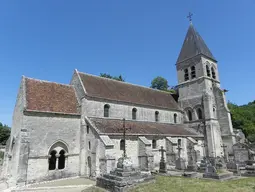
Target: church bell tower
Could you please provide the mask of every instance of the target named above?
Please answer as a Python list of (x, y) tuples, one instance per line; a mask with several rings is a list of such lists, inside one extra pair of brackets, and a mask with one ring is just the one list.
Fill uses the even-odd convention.
[(191, 21), (188, 30), (176, 63), (176, 67), (178, 76), (178, 84), (179, 98), (178, 102), (185, 112), (184, 123), (188, 123), (190, 127), (199, 131), (203, 126), (200, 122), (205, 121), (207, 138), (208, 151), (208, 155), (212, 157), (221, 156), (223, 155), (223, 146), (227, 144), (227, 149), (228, 153), (232, 153), (232, 146), (235, 142), (232, 125), (229, 109), (228, 110), (224, 92), (220, 87), (220, 82), (217, 61), (199, 34), (195, 29)]

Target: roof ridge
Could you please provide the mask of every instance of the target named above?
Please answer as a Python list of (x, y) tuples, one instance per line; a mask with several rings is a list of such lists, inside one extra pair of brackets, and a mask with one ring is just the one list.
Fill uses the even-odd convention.
[(61, 83), (56, 82), (52, 81), (38, 79), (29, 77), (23, 76), (25, 80), (28, 79), (36, 81), (38, 81), (46, 83), (51, 83), (61, 85), (72, 87), (74, 86), (72, 85)]
[(161, 93), (172, 95), (170, 94), (172, 93), (161, 90), (155, 89), (148, 87), (136, 84), (126, 82), (120, 81), (117, 80), (104, 77), (102, 77), (95, 75), (83, 72), (78, 71), (78, 73), (82, 73), (82, 74), (94, 77), (103, 79), (111, 81), (114, 81), (118, 83), (121, 83), (134, 86), (147, 89), (158, 92), (162, 92)]
[[(180, 123), (175, 123), (161, 122), (157, 121), (159, 122), (144, 120), (137, 120), (127, 119), (125, 118), (126, 123), (127, 121), (141, 123), (151, 123), (160, 124), (164, 124), (176, 126), (186, 126), (186, 124)], [(116, 120), (121, 121), (124, 119), (117, 118), (101, 117), (92, 116), (88, 116), (89, 120), (90, 118), (94, 119), (98, 119), (111, 120)]]

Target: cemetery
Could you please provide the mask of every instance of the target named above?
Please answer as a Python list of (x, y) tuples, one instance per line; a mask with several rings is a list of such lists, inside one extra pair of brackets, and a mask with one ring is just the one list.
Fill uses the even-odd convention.
[[(142, 174), (136, 171), (132, 168), (132, 161), (128, 158), (124, 149), (123, 158), (120, 158), (115, 171), (110, 174), (97, 178), (97, 186), (103, 188), (116, 192), (129, 191), (144, 191), (148, 190), (153, 191), (160, 191), (156, 186), (157, 186), (163, 190), (168, 188), (168, 184), (173, 191), (178, 189), (172, 189), (173, 186), (183, 190), (186, 188), (190, 191), (194, 190), (195, 191), (202, 187), (204, 191), (210, 191), (210, 187), (214, 186), (218, 188), (218, 191), (228, 191), (228, 187), (236, 185), (237, 191), (241, 190), (240, 183), (245, 183), (246, 185), (245, 190), (249, 191), (247, 183), (249, 183), (252, 192), (255, 188), (255, 160), (254, 158), (255, 154), (252, 148), (252, 145), (249, 145), (244, 135), (240, 130), (236, 130), (235, 134), (236, 142), (233, 146), (233, 154), (230, 154), (225, 151), (226, 146), (222, 145), (224, 153), (222, 156), (215, 157), (205, 156), (201, 158), (194, 148), (198, 144), (193, 138), (187, 138), (188, 142), (187, 149), (187, 163), (181, 156), (182, 147), (180, 142), (175, 144), (169, 137), (167, 141), (169, 143), (168, 147), (173, 147), (170, 153), (166, 154), (166, 150), (162, 146), (159, 150), (160, 156), (160, 161), (158, 169), (150, 172), (148, 170)], [(170, 186), (169, 182), (174, 183), (178, 181), (183, 183), (180, 185), (176, 184)], [(208, 151), (206, 143), (204, 145), (205, 151)], [(174, 146), (176, 146), (177, 153), (174, 152)], [(136, 187), (135, 187), (139, 183), (146, 183)], [(164, 185), (158, 186), (160, 184), (164, 180)], [(207, 141), (206, 135), (204, 135), (204, 140)], [(124, 140), (125, 138), (125, 130), (124, 132)], [(146, 184), (148, 182), (151, 184)]]
[[(236, 93), (254, 98), (254, 91), (248, 83), (252, 83), (253, 74), (249, 74), (254, 66), (242, 66), (242, 77), (240, 63), (245, 58), (250, 59), (253, 44), (249, 28), (243, 36), (243, 30), (250, 27), (252, 23), (244, 27), (233, 28), (237, 23), (246, 24), (235, 17), (234, 22), (220, 18), (229, 14), (223, 6), (221, 15), (203, 13), (213, 6), (207, 1), (204, 7), (199, 7), (202, 2), (182, 3), (176, 2), (180, 9), (161, 3), (120, 1), (112, 2), (104, 1), (94, 5), (94, 1), (83, 1), (79, 3), (61, 2), (61, 6), (52, 0), (51, 5), (37, 2), (35, 7), (22, 3), (1, 5), (3, 18), (0, 22), (3, 26), (1, 55), (4, 73), (0, 77), (5, 93), (0, 100), (0, 113), (10, 126), (0, 123), (0, 192), (172, 192), (255, 192), (255, 101), (244, 104), (232, 104), (226, 97), (230, 88), (232, 98), (243, 102)], [(176, 19), (183, 16), (184, 7), (198, 10), (202, 16), (193, 23), (193, 15), (190, 11), (186, 17), (189, 23), (184, 37), (184, 24)], [(203, 26), (204, 37), (211, 36), (210, 47), (219, 47), (215, 51), (215, 56), (197, 29)], [(174, 72), (176, 76), (175, 82), (160, 76), (165, 75), (173, 80)], [(231, 7), (228, 2), (228, 6), (238, 14), (236, 7)], [(64, 78), (69, 70), (70, 78)], [(150, 86), (147, 79), (152, 79)], [(220, 12), (221, 7), (216, 5)], [(213, 21), (216, 15), (218, 20)]]

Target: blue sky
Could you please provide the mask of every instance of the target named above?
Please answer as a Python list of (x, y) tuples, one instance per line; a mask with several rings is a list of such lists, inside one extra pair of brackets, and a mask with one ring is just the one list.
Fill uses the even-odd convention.
[(189, 24), (186, 17), (189, 11), (193, 12), (193, 24), (204, 40), (218, 61), (218, 65), (222, 87), (228, 89), (227, 99), (237, 104), (244, 104), (255, 99), (255, 64), (253, 56), (255, 55), (255, 0), (240, 1), (236, 0), (216, 0), (212, 1), (200, 0), (181, 0), (177, 1), (161, 0), (94, 0), (72, 1), (58, 0), (50, 1), (44, 0), (0, 1), (0, 91), (0, 122), (11, 125), (12, 115), (20, 82), (22, 75), (35, 78), (63, 83), (69, 83), (74, 69), (97, 75), (104, 72), (114, 75), (122, 74), (126, 81), (131, 83), (149, 86), (152, 79), (157, 76), (162, 76), (166, 78), (170, 85), (176, 85), (177, 79), (175, 64)]

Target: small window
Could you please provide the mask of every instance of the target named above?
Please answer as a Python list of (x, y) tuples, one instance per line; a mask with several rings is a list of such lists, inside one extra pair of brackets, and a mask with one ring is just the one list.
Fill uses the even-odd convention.
[(159, 112), (157, 110), (155, 113), (155, 121), (158, 122), (159, 120)]
[(184, 79), (185, 81), (189, 80), (189, 76), (188, 69), (185, 69), (184, 72)]
[(89, 151), (91, 148), (91, 144), (89, 140), (88, 145)]
[(87, 134), (89, 134), (89, 125), (87, 125)]
[(62, 149), (59, 153), (60, 157), (59, 155), (58, 169), (64, 169), (65, 167), (65, 157), (66, 159), (65, 155), (65, 151), (63, 150)]
[(122, 139), (120, 142), (120, 150), (124, 150), (125, 146), (125, 141)]
[(192, 79), (196, 78), (196, 71), (195, 66), (192, 66), (191, 69), (191, 77)]
[(197, 113), (198, 119), (202, 119), (203, 117), (202, 111), (199, 107), (197, 110)]
[(208, 78), (209, 77), (211, 76), (210, 69), (208, 65), (206, 65), (206, 70)]
[(55, 170), (56, 168), (56, 158), (57, 160), (56, 155), (57, 152), (54, 150), (52, 152), (51, 150), (50, 156), (48, 162), (49, 160), (49, 170)]
[(192, 121), (192, 114), (191, 110), (188, 110), (187, 114), (188, 112), (188, 117), (189, 121)]
[(104, 106), (104, 117), (109, 117), (109, 110), (110, 106), (107, 104), (105, 105)]
[(216, 79), (216, 76), (215, 71), (213, 67), (211, 67), (212, 74), (212, 78), (215, 79)]
[(157, 142), (154, 138), (152, 141), (152, 148), (155, 149), (157, 148)]
[(176, 125), (177, 121), (177, 114), (175, 112), (174, 117), (174, 122)]
[(136, 120), (136, 116), (137, 110), (138, 109), (134, 108), (132, 110), (132, 120)]
[(213, 107), (213, 113), (215, 119), (216, 117), (216, 109), (217, 108)]
[(178, 139), (178, 146), (181, 146), (181, 139)]

